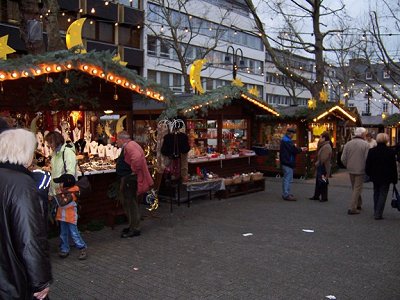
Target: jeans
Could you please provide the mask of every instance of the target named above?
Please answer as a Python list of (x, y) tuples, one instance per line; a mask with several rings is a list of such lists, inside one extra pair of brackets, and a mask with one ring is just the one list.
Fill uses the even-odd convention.
[(283, 173), (282, 192), (282, 196), (285, 198), (289, 196), (290, 194), (290, 185), (293, 180), (293, 169), (290, 167), (283, 165), (282, 166)]
[(69, 245), (69, 240), (68, 238), (70, 234), (75, 244), (76, 248), (81, 249), (83, 249), (87, 247), (81, 236), (77, 227), (77, 225), (70, 223), (60, 221), (60, 237), (61, 241), (60, 250), (62, 252), (69, 253), (70, 248)]
[(374, 202), (374, 217), (381, 218), (384, 210), (384, 209), (389, 189), (390, 185), (389, 183), (375, 183), (374, 181), (373, 186), (374, 192), (373, 196)]

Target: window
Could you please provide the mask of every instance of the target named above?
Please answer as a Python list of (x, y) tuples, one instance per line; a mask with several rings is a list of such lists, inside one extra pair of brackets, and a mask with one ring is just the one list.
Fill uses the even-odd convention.
[(165, 87), (169, 87), (170, 86), (169, 81), (169, 73), (164, 72), (160, 72), (160, 84)]
[(348, 103), (348, 107), (354, 107), (354, 103)]
[(119, 33), (119, 44), (125, 46), (136, 48), (140, 49), (140, 32), (139, 30), (135, 28), (136, 29), (120, 26), (118, 27)]
[(156, 82), (157, 82), (157, 72), (154, 70), (148, 70), (147, 75), (148, 80), (150, 80)]
[(388, 111), (388, 103), (386, 102), (385, 101), (382, 105), (382, 112), (387, 113)]
[(206, 90), (209, 91), (213, 90), (213, 79), (209, 78), (208, 78), (205, 79), (206, 83)]
[(390, 77), (390, 71), (388, 70), (384, 70), (383, 73), (383, 78), (385, 79), (389, 79)]
[(157, 52), (157, 38), (153, 36), (148, 36), (148, 41), (147, 45), (148, 55), (156, 56)]
[(98, 40), (101, 41), (111, 43), (113, 43), (114, 39), (114, 27), (116, 27), (112, 24), (106, 23), (96, 22), (96, 23), (98, 26)]
[(180, 74), (173, 74), (173, 83), (172, 90), (175, 91), (181, 92), (182, 90), (182, 75)]
[(169, 58), (169, 44), (163, 41), (161, 41), (160, 50), (160, 57), (167, 58)]
[(371, 80), (372, 78), (372, 73), (370, 72), (366, 72), (365, 76), (366, 80)]

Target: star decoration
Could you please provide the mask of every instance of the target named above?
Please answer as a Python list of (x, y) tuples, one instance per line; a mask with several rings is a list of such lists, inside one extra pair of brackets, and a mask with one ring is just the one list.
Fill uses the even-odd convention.
[(319, 94), (320, 98), (321, 101), (325, 103), (327, 102), (328, 98), (328, 94), (325, 90), (321, 90)]
[(232, 81), (232, 85), (240, 87), (244, 86), (244, 85), (240, 78), (237, 78)]
[(250, 89), (249, 88), (248, 92), (253, 95), (257, 97), (259, 97), (259, 90), (255, 87), (254, 87)]
[(314, 98), (310, 98), (308, 101), (308, 108), (313, 109), (317, 108), (316, 107), (316, 100)]
[(114, 56), (112, 60), (115, 62), (119, 62), (119, 64), (125, 67), (127, 64), (127, 62), (121, 60), (121, 58), (119, 54), (115, 55), (117, 56)]
[(0, 59), (2, 59), (6, 60), (7, 58), (7, 54), (10, 54), (16, 52), (13, 48), (9, 47), (7, 43), (8, 43), (8, 35), (4, 35), (6, 36), (0, 37)]

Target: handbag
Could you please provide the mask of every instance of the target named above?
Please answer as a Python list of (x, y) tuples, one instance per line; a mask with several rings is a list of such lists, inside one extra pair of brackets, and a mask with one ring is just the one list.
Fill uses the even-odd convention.
[[(82, 175), (75, 184), (75, 185), (79, 187), (79, 198), (85, 198), (89, 196), (90, 196), (92, 188), (89, 180), (87, 176), (84, 175), (84, 172), (78, 162), (78, 166), (80, 170)], [(65, 149), (62, 156), (64, 164), (64, 169), (65, 173), (67, 172), (66, 167), (66, 165), (64, 157)]]
[(398, 190), (397, 191), (396, 185), (393, 185), (392, 199), (391, 204), (392, 208), (397, 208), (400, 212), (400, 196)]
[(58, 206), (63, 207), (67, 205), (73, 201), (73, 196), (71, 192), (62, 192), (64, 193), (60, 193), (54, 196), (54, 198)]

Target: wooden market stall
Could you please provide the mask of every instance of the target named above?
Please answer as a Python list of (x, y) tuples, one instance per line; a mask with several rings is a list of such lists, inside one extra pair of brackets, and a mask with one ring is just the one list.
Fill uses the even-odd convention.
[(321, 133), (325, 131), (329, 132), (331, 136), (334, 151), (333, 156), (333, 168), (335, 168), (337, 160), (337, 150), (345, 143), (346, 138), (342, 135), (348, 132), (347, 128), (360, 125), (360, 117), (357, 113), (335, 103), (320, 103), (317, 108), (313, 109), (292, 106), (279, 109), (280, 118), (276, 119), (272, 119), (268, 117), (258, 117), (259, 124), (257, 142), (262, 147), (264, 155), (257, 157), (258, 169), (270, 175), (276, 175), (281, 174), (279, 158), (279, 152), (280, 142), (288, 127), (296, 128), (296, 133), (293, 139), (295, 144), (300, 147), (307, 147), (309, 151), (301, 153), (296, 156), (296, 166), (293, 174), (298, 177), (312, 177), (314, 174), (314, 165), (318, 140)]
[(176, 107), (165, 110), (162, 115), (168, 118), (179, 116), (186, 121), (186, 130), (189, 138), (190, 150), (188, 157), (189, 182), (193, 181), (206, 180), (206, 175), (225, 179), (226, 190), (220, 194), (225, 197), (257, 191), (264, 189), (264, 182), (261, 175), (259, 182), (252, 182), (250, 174), (257, 172), (256, 155), (251, 149), (254, 142), (257, 115), (270, 115), (276, 118), (279, 114), (275, 110), (259, 100), (244, 89), (236, 86), (225, 86), (202, 95), (196, 95), (189, 99), (185, 99), (177, 103)]
[(85, 54), (79, 54), (68, 51), (58, 51), (35, 56), (28, 55), (12, 60), (0, 61), (0, 82), (1, 88), (0, 115), (13, 122), (12, 126), (29, 128), (37, 134), (39, 147), (37, 152), (48, 157), (42, 139), (46, 131), (59, 130), (66, 138), (70, 137), (74, 143), (74, 133), (80, 133), (76, 138), (85, 143), (85, 147), (80, 148), (79, 143), (75, 143), (81, 159), (80, 163), (84, 172), (88, 176), (92, 186), (92, 193), (90, 197), (79, 202), (81, 207), (80, 213), (81, 224), (96, 220), (105, 220), (109, 211), (115, 207), (115, 202), (107, 196), (107, 191), (110, 184), (116, 180), (114, 156), (118, 151), (114, 145), (116, 134), (122, 130), (133, 131), (132, 104), (134, 98), (148, 101), (165, 102), (169, 96), (169, 91), (155, 84), (149, 83), (135, 72), (122, 66), (118, 61), (113, 60), (113, 55), (108, 52), (89, 52)]

